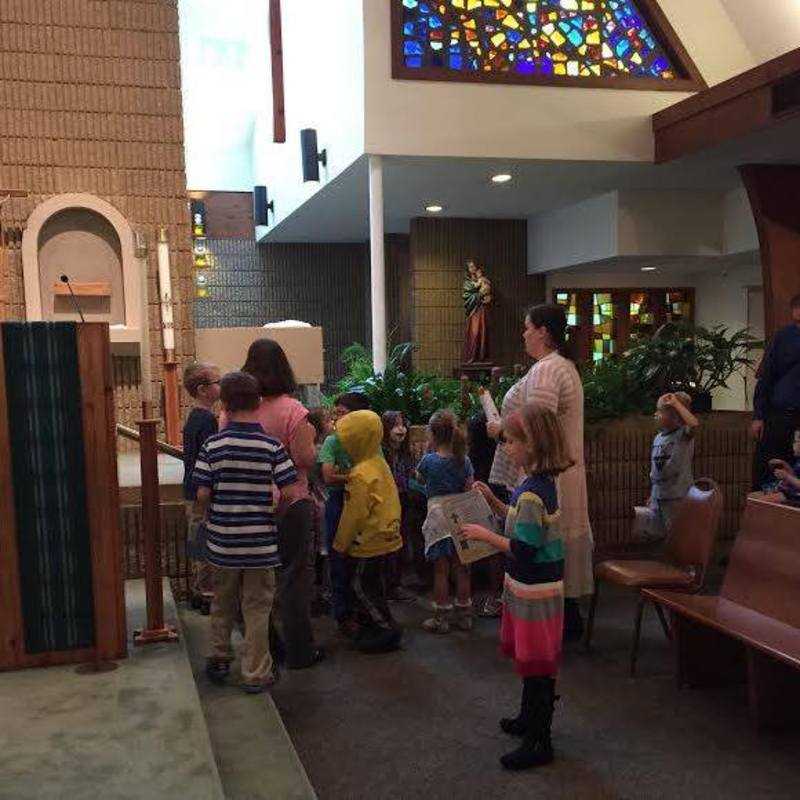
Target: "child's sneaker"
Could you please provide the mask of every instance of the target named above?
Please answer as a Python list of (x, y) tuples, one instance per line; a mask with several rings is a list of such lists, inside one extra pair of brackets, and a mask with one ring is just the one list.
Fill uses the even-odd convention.
[(455, 605), (455, 616), (454, 621), (455, 625), (459, 630), (466, 631), (472, 631), (474, 624), (474, 619), (472, 601), (470, 600), (464, 605), (457, 603)]
[(453, 610), (453, 605), (443, 606), (438, 606), (435, 602), (433, 605), (434, 616), (424, 621), (422, 624), (423, 629), (429, 632), (439, 634), (446, 634), (450, 632), (450, 624), (448, 618)]

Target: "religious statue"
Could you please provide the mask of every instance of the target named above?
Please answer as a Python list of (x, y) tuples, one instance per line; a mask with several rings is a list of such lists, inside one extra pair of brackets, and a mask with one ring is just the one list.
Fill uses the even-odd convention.
[(482, 268), (473, 261), (468, 261), (466, 266), (467, 274), (463, 287), (463, 298), (465, 310), (467, 317), (462, 358), (463, 364), (473, 364), (487, 361), (489, 357), (488, 308), (492, 301), (492, 287)]

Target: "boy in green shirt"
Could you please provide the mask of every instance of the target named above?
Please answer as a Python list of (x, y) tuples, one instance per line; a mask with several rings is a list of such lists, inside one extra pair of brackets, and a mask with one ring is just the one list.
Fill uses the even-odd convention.
[[(342, 446), (337, 434), (333, 433), (326, 438), (318, 454), (318, 462), (321, 466), (323, 480), (328, 490), (328, 495), (325, 505), (325, 542), (330, 562), (332, 605), (333, 615), (343, 633), (347, 634), (349, 619), (348, 582), (345, 556), (335, 551), (332, 546), (337, 531), (343, 508), (345, 495), (344, 489), (348, 473), (352, 466), (351, 460)], [(369, 410), (370, 405), (366, 396), (360, 393), (350, 392), (337, 397), (334, 404), (334, 417), (337, 421), (353, 411)]]

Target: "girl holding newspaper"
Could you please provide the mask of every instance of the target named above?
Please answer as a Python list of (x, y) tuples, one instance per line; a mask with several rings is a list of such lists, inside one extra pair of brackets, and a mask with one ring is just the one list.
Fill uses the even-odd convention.
[[(446, 527), (436, 522), (442, 519), (439, 507), (444, 497), (469, 491), (473, 482), (473, 467), (466, 453), (466, 441), (452, 412), (443, 410), (432, 415), (428, 427), (429, 452), (422, 458), (416, 469), (420, 483), (424, 484), (428, 500), (428, 516), (423, 526), (426, 559), (435, 563), (433, 616), (423, 622), (423, 628), (429, 632), (443, 634), (450, 632), (451, 620), (461, 630), (470, 631), (473, 626), (473, 617), (469, 566), (463, 565), (458, 557), (452, 537)], [(450, 595), (450, 570), (456, 571), (456, 600), (454, 609)]]

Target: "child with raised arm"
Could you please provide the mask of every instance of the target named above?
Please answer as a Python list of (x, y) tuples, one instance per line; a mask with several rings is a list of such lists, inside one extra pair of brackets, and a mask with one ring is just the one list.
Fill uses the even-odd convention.
[(656, 542), (665, 538), (670, 531), (681, 502), (687, 495), (694, 481), (693, 476), (694, 436), (700, 420), (691, 412), (691, 397), (683, 392), (665, 394), (658, 399), (655, 417), (660, 430), (655, 437), (651, 452), (651, 494), (647, 506), (635, 508), (636, 520), (633, 533), (638, 539), (648, 542)]
[(561, 657), (564, 597), (564, 548), (558, 527), (559, 516), (556, 477), (572, 465), (561, 426), (553, 411), (531, 402), (508, 419), (504, 426), (506, 454), (526, 476), (514, 492), (508, 506), (502, 503), (483, 482), (474, 484), (499, 517), (505, 516), (505, 537), (477, 525), (465, 525), (461, 531), (466, 538), (486, 541), (506, 554), (502, 620), (500, 634), (502, 652), (514, 660), (515, 668), (523, 683), (520, 711), (516, 717), (500, 719), (500, 727), (505, 733), (522, 737), (522, 745), (500, 758), (505, 769), (518, 770), (549, 764), (553, 759), (551, 728), (555, 698), (555, 685)]
[[(466, 440), (452, 411), (443, 410), (432, 414), (428, 427), (429, 451), (421, 460), (417, 467), (417, 474), (426, 491), (429, 515), (423, 527), (426, 539), (426, 559), (434, 563), (434, 615), (423, 622), (423, 628), (428, 632), (440, 634), (450, 633), (451, 618), (458, 629), (469, 631), (473, 626), (473, 612), (471, 594), (471, 580), (469, 567), (461, 564), (450, 535), (443, 537), (432, 526), (433, 511), (440, 497), (466, 492), (472, 487), (474, 476), (472, 464), (466, 454)], [(455, 615), (450, 592), (450, 575), (452, 570), (456, 576), (456, 592)]]

